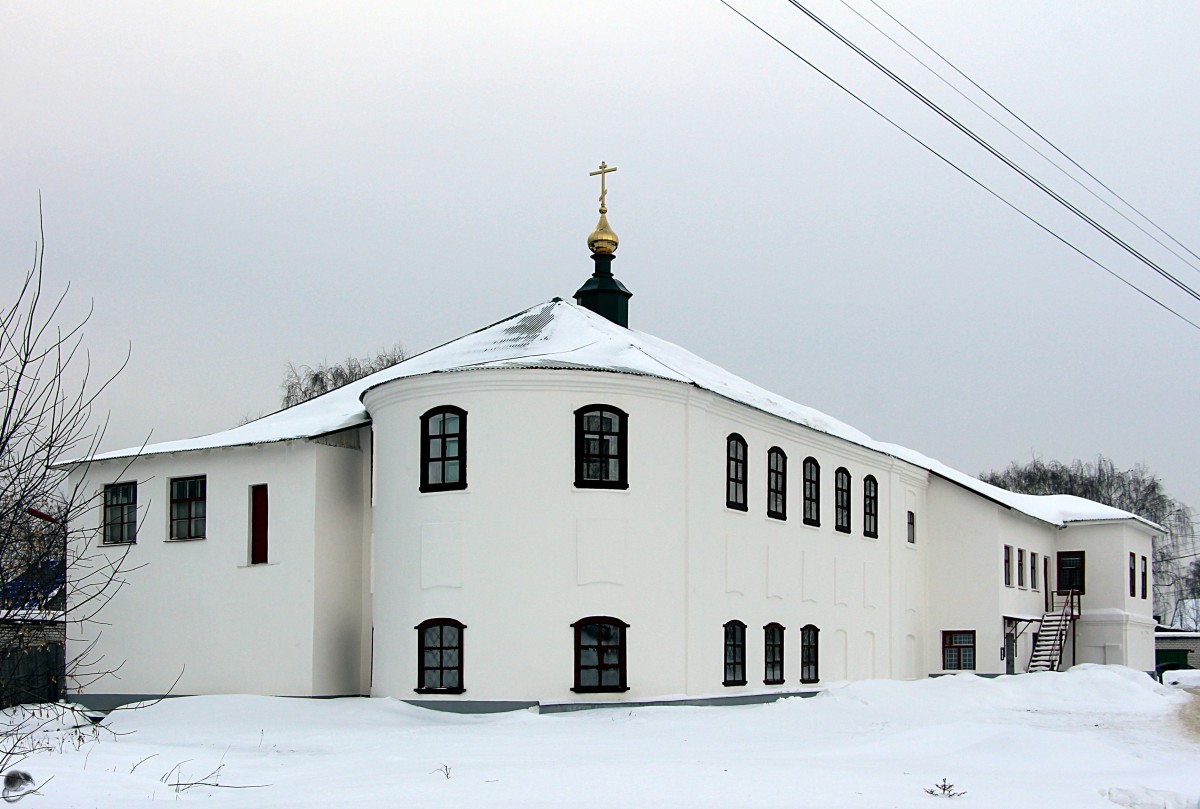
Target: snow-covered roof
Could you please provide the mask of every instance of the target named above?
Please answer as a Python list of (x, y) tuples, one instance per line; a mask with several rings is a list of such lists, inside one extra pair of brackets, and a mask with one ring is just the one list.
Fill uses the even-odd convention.
[(772, 415), (913, 464), (1008, 507), (1059, 526), (1078, 521), (1135, 519), (1152, 526), (1133, 514), (1071, 495), (1040, 496), (1017, 494), (992, 486), (907, 448), (875, 441), (860, 431), (821, 412), (769, 392), (673, 344), (637, 330), (624, 328), (578, 305), (556, 298), (418, 355), (321, 396), (223, 432), (97, 454), (93, 459), (100, 460), (267, 443), (318, 436), (369, 423), (370, 416), (360, 399), (367, 390), (392, 381), (421, 375), (488, 369), (576, 369), (649, 376), (689, 384)]

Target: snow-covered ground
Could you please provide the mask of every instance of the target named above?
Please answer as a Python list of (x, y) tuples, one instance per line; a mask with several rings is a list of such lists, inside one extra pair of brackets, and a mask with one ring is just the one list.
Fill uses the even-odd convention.
[[(1200, 739), (1190, 734), (1179, 715), (1192, 698), (1177, 687), (1159, 685), (1143, 674), (1116, 667), (1082, 666), (1069, 671), (987, 679), (963, 675), (913, 682), (873, 681), (832, 685), (818, 697), (753, 706), (624, 708), (546, 715), (525, 711), (479, 717), (426, 711), (389, 699), (312, 700), (235, 696), (181, 698), (111, 715), (95, 741), (57, 735), (56, 752), (36, 754), (21, 764), (44, 786), (21, 805), (64, 807), (135, 807), (172, 800), (216, 807), (750, 807), (863, 807), (1078, 807), (1200, 809)], [(955, 798), (931, 797), (923, 791), (945, 778), (966, 794)], [(171, 786), (196, 782), (221, 785)]]

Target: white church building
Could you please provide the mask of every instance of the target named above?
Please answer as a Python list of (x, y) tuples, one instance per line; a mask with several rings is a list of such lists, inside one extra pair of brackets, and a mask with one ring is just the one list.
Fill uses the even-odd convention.
[(676, 346), (627, 326), (629, 292), (610, 273), (616, 243), (601, 198), (601, 221), (589, 240), (596, 269), (572, 302), (554, 298), (317, 398), (221, 433), (97, 455), (74, 466), (74, 480), (99, 499), (92, 553), (125, 558), (125, 585), (67, 649), (119, 669), (68, 694), (99, 707), (161, 694), (374, 695), (463, 710), (674, 698), (745, 700), (810, 690), (833, 680), (924, 677), (950, 672), (1015, 673), (1092, 661), (1154, 669), (1151, 546), (1161, 528), (1129, 513), (1071, 496), (1042, 497), (1007, 493), (904, 447), (882, 443), (831, 417), (766, 391)]

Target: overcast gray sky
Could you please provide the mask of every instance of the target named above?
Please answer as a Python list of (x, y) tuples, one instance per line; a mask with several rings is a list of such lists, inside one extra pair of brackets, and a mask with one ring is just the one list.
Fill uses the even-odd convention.
[[(418, 352), (554, 296), (570, 297), (591, 270), (584, 239), (595, 224), (597, 183), (587, 175), (602, 159), (620, 168), (609, 183), (610, 221), (622, 240), (614, 271), (632, 289), (631, 325), (684, 346), (761, 385), (848, 422), (881, 440), (904, 444), (973, 474), (1037, 455), (1066, 460), (1107, 454), (1123, 467), (1143, 462), (1161, 475), (1174, 496), (1200, 508), (1195, 412), (1200, 388), (1200, 331), (1181, 323), (1041, 232), (853, 101), (715, 0), (513, 2), (279, 3), (0, 3), (0, 256), (6, 291), (28, 266), (37, 232), (37, 193), (44, 195), (47, 273), (54, 287), (70, 281), (75, 308), (95, 300), (87, 341), (97, 367), (111, 370), (129, 346), (131, 361), (100, 403), (112, 413), (105, 448), (214, 432), (276, 408), (283, 365), (368, 354), (396, 342)], [(879, 0), (882, 5), (1185, 244), (1200, 252), (1197, 86), (1200, 3)], [(1200, 322), (1200, 308), (1052, 207), (864, 66), (783, 0), (731, 0), (807, 57), (1120, 272)], [(855, 17), (840, 0), (811, 0), (812, 7), (873, 53), (1194, 286), (1200, 276), (1070, 185)], [(888, 22), (868, 0), (846, 2), (881, 25)]]

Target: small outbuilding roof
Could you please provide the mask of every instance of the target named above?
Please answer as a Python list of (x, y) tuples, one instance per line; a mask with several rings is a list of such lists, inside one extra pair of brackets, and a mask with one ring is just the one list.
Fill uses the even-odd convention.
[(1158, 527), (1128, 512), (1069, 495), (1038, 496), (1013, 493), (985, 483), (905, 447), (875, 441), (862, 432), (823, 413), (767, 391), (671, 343), (633, 329), (624, 328), (576, 304), (555, 298), (313, 399), (225, 431), (199, 437), (99, 453), (92, 461), (268, 443), (320, 436), (369, 423), (370, 416), (361, 399), (372, 388), (402, 379), (437, 373), (451, 373), (487, 369), (573, 369), (649, 376), (691, 385), (780, 418), (899, 459), (944, 478), (1000, 504), (1054, 525), (1101, 520), (1135, 520), (1153, 528)]

